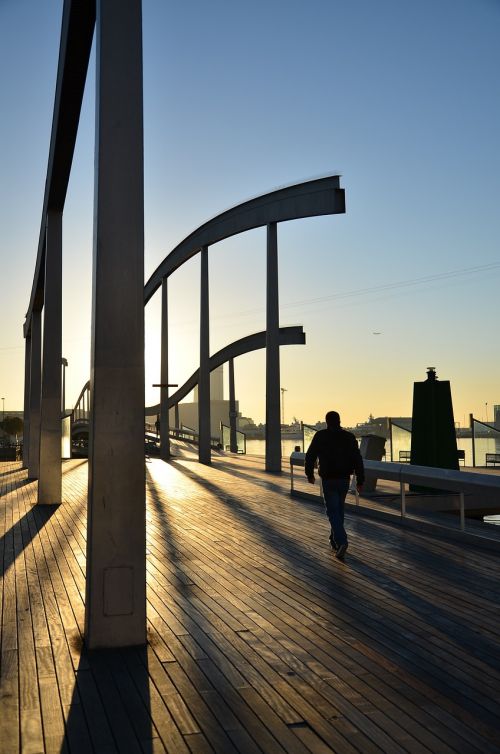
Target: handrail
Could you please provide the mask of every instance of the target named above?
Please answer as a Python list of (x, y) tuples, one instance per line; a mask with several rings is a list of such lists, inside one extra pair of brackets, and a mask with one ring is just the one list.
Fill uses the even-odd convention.
[[(458, 493), (460, 498), (460, 527), (463, 532), (465, 528), (465, 494), (483, 492), (497, 493), (500, 501), (500, 476), (461, 471), (423, 466), (364, 460), (365, 474), (367, 478), (375, 478), (398, 482), (400, 486), (401, 500), (401, 517), (404, 518), (406, 514), (406, 498), (404, 484), (417, 484), (424, 487), (436, 488)], [(294, 494), (293, 477), (293, 467), (305, 465), (305, 453), (293, 452), (290, 457), (291, 481), (291, 493)]]

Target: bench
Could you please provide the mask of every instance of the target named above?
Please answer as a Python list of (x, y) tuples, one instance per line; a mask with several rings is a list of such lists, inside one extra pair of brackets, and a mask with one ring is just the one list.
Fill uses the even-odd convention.
[[(411, 463), (411, 451), (403, 450), (399, 452), (399, 463)], [(459, 462), (462, 461), (465, 466), (465, 450), (457, 450), (457, 457)], [(497, 462), (500, 463), (500, 454), (486, 454), (489, 455), (497, 456), (498, 460)]]
[(500, 464), (500, 453), (486, 453), (485, 458), (485, 463), (487, 467), (490, 463), (491, 464), (495, 466), (496, 464)]

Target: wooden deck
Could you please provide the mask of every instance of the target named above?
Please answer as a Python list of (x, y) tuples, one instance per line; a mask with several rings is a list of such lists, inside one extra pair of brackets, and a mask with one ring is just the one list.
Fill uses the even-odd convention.
[(167, 464), (155, 459), (147, 462), (148, 514), (148, 644), (147, 648), (87, 653), (83, 645), (87, 462), (71, 460), (64, 465), (64, 505), (46, 509), (35, 505), (36, 486), (16, 464), (0, 463), (0, 559), (4, 581), (0, 599), (1, 629), (0, 751), (6, 754), (49, 752), (184, 752), (303, 753), (500, 752), (500, 663), (499, 556), (360, 516), (347, 518), (350, 546), (344, 566), (333, 558), (327, 544), (328, 526), (319, 506), (289, 498), (287, 476), (267, 475), (256, 458), (215, 459), (212, 467), (201, 466), (189, 458), (178, 458)]

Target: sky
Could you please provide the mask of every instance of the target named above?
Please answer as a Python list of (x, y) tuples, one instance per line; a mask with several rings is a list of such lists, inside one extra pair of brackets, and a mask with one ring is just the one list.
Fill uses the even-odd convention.
[[(456, 422), (468, 422), (468, 413), (491, 421), (493, 404), (500, 404), (500, 360), (496, 343), (500, 278), (500, 149), (499, 45), (500, 7), (498, 0), (350, 0), (273, 0), (167, 3), (162, 0), (143, 0), (145, 192), (145, 279), (181, 240), (207, 219), (246, 199), (286, 184), (338, 173), (346, 193), (347, 213), (279, 224), (280, 325), (303, 324), (307, 345), (281, 348), (281, 385), (285, 390), (285, 418), (314, 423), (330, 409), (338, 410), (346, 427), (374, 416), (411, 416), (413, 382), (425, 379), (427, 366), (435, 366), (439, 379), (450, 379)], [(0, 0), (0, 245), (2, 308), (0, 331), (0, 397), (5, 397), (5, 411), (22, 409), (24, 370), (23, 322), (30, 298), (40, 229), (56, 77), (63, 0)], [(93, 51), (63, 221), (63, 354), (67, 359), (67, 407), (71, 407), (90, 374), (90, 329), (93, 199), (95, 66)], [(265, 328), (265, 229), (258, 229), (212, 246), (209, 252), (211, 332), (211, 354), (236, 339)], [(181, 385), (199, 365), (199, 260), (196, 256), (169, 278), (170, 379)], [(236, 391), (242, 413), (260, 423), (265, 417), (265, 353), (259, 352), (240, 357), (235, 363)], [(146, 307), (146, 404), (157, 403), (160, 359), (159, 292)]]

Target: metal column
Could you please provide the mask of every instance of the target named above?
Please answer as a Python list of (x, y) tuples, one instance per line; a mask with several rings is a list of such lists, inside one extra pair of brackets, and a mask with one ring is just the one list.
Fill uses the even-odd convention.
[(61, 440), (61, 400), (62, 318), (62, 212), (49, 211), (47, 216), (45, 261), (43, 346), (40, 417), (40, 459), (38, 497), (38, 504), (60, 504), (62, 495)]
[(29, 468), (29, 443), (30, 421), (30, 384), (31, 362), (31, 333), (26, 335), (25, 342), (25, 370), (24, 393), (23, 422), (23, 468)]
[(236, 422), (237, 414), (236, 409), (235, 388), (234, 365), (234, 359), (229, 359), (229, 409), (230, 431), (230, 451), (234, 453), (238, 452), (236, 432)]
[(161, 320), (161, 366), (160, 370), (161, 376), (160, 382), (164, 387), (160, 389), (160, 457), (167, 461), (170, 457), (169, 417), (168, 400), (168, 314), (168, 277), (162, 279), (162, 297)]
[(277, 223), (274, 222), (267, 225), (267, 279), (266, 310), (267, 314), (266, 325), (266, 460), (265, 471), (281, 472), (281, 436), (280, 413), (280, 365), (279, 342), (279, 299), (278, 276)]
[(29, 459), (28, 476), (29, 479), (37, 479), (39, 475), (40, 433), (40, 407), (41, 385), (41, 310), (33, 310), (31, 320), (31, 346), (30, 369), (30, 405)]
[(85, 640), (90, 649), (144, 644), (146, 640), (145, 477), (144, 440), (144, 305), (143, 296), (144, 262), (143, 121), (142, 86), (142, 25), (140, 0), (98, 0), (96, 19), (96, 137), (91, 382), (91, 400), (89, 446), (89, 514), (88, 518)]
[(199, 433), (199, 462), (207, 464), (211, 464), (211, 422), (210, 403), (209, 330), (209, 288), (208, 265), (208, 247), (203, 247), (201, 251), (200, 306), (200, 360), (198, 389)]

